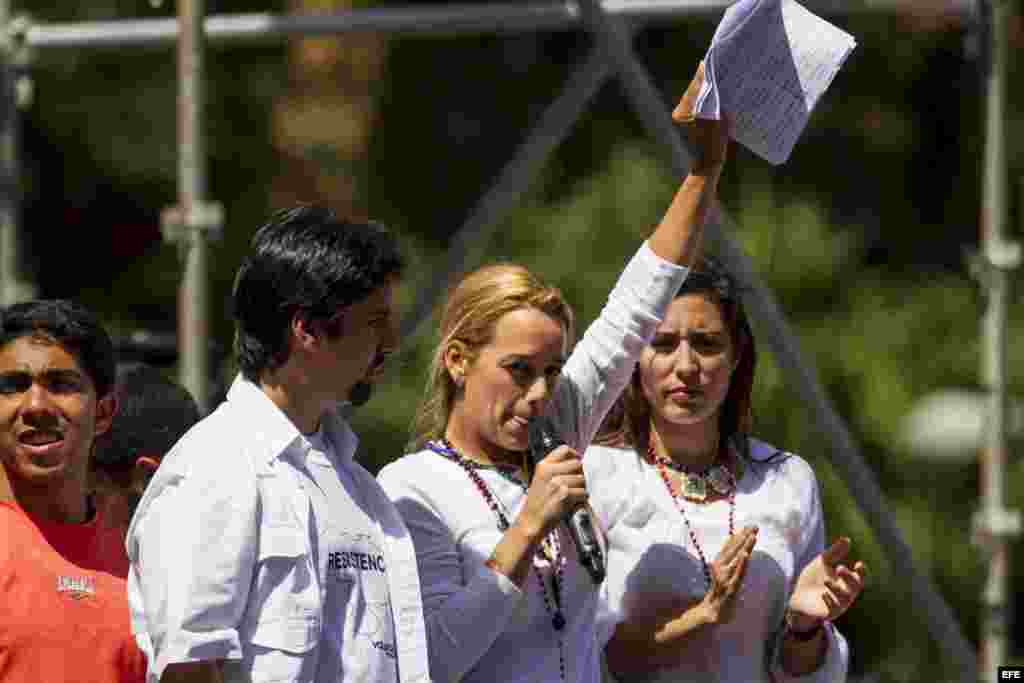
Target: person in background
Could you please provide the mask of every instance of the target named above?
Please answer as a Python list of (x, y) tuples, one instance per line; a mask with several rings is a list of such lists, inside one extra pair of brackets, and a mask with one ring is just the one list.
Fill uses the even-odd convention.
[(153, 366), (139, 363), (118, 366), (115, 394), (118, 407), (117, 414), (109, 430), (97, 439), (92, 462), (93, 489), (96, 505), (107, 525), (126, 530), (145, 489), (162, 459), (171, 448), (200, 418), (198, 406), (188, 391)]
[[(416, 544), (427, 617), (432, 671), (437, 682), (594, 683), (600, 679), (599, 586), (580, 562), (562, 519), (588, 500), (580, 456), (631, 375), (632, 368), (700, 250), (704, 221), (713, 206), (729, 136), (722, 122), (695, 123), (698, 157), (656, 229), (627, 265), (602, 312), (570, 354), (574, 339), (574, 314), (558, 290), (548, 286), (521, 265), (505, 264), (486, 266), (464, 278), (449, 295), (441, 318), (440, 335), (411, 453), (382, 468), (379, 479), (402, 513)], [(534, 468), (525, 464), (529, 423), (543, 415), (551, 419), (568, 445), (555, 448)]]
[(11, 496), (0, 502), (0, 681), (59, 681), (63, 683), (142, 683), (146, 674), (145, 659), (131, 636), (125, 579), (127, 565), (121, 532), (108, 527), (88, 493), (88, 469), (95, 438), (108, 431), (117, 406), (114, 396), (115, 362), (114, 346), (94, 315), (77, 303), (61, 300), (44, 300), (12, 305), (0, 313), (0, 462)]
[(832, 623), (853, 605), (862, 589), (866, 568), (860, 561), (847, 565), (851, 542), (843, 537), (826, 549), (824, 520), (815, 473), (804, 459), (751, 437), (751, 405), (756, 363), (755, 341), (734, 278), (714, 260), (706, 257), (685, 281), (641, 356), (620, 404), (610, 415), (596, 444), (586, 451), (584, 464), (594, 510), (608, 536), (608, 575), (604, 588), (612, 629), (606, 648), (608, 669), (621, 680), (763, 683), (802, 680), (820, 682), (845, 681), (849, 653), (847, 642)]
[(237, 360), (241, 373), (218, 408), (187, 433), (163, 460), (137, 508), (126, 538), (130, 559), (129, 596), (135, 633), (149, 660), (151, 681), (342, 683), (426, 683), (428, 679), (425, 636), (414, 549), (398, 513), (373, 478), (354, 459), (359, 440), (338, 411), (340, 403), (365, 404), (398, 340), (394, 293), (403, 265), (393, 236), (377, 224), (344, 220), (319, 207), (301, 207), (278, 213), (253, 236), (250, 252), (237, 273), (233, 294)]

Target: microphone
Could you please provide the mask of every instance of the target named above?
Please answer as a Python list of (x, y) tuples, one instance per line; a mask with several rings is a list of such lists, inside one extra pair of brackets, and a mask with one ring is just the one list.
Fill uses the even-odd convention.
[[(584, 505), (575, 509), (565, 521), (576, 548), (579, 561), (588, 572), (595, 583), (601, 584), (606, 574), (603, 552), (596, 539), (589, 509)], [(535, 466), (557, 447), (565, 443), (550, 419), (542, 416), (531, 420), (528, 426), (528, 456)]]

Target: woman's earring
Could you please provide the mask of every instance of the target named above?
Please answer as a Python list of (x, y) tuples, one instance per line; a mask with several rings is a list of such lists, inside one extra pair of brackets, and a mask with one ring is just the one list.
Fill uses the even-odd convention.
[(730, 376), (738, 367), (742, 359), (742, 356), (738, 356), (732, 361), (730, 371)]

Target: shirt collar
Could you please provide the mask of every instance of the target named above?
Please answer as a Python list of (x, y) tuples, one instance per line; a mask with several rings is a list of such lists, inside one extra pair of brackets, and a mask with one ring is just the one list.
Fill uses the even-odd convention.
[[(358, 446), (358, 437), (344, 418), (343, 420), (337, 409), (325, 413), (321, 418), (321, 425), (324, 435), (333, 447), (335, 455), (342, 461), (349, 461), (353, 459)], [(304, 437), (303, 442), (309, 443)]]
[[(246, 423), (259, 433), (257, 441), (262, 449), (261, 456), (269, 463), (283, 456), (292, 448), (298, 448), (304, 456), (312, 446), (294, 424), (256, 384), (238, 374), (227, 393), (228, 405), (246, 415)], [(358, 446), (358, 438), (348, 424), (335, 409), (321, 416), (321, 424), (325, 435), (330, 441), (338, 457), (343, 460), (351, 460)]]

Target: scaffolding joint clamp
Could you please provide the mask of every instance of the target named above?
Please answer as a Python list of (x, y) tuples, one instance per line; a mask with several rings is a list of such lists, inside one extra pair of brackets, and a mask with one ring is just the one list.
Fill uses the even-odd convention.
[(31, 106), (34, 96), (34, 84), (29, 71), (32, 55), (28, 40), (28, 33), (34, 23), (29, 15), (21, 13), (12, 17), (5, 26), (0, 27), (0, 52), (3, 60), (8, 64), (13, 76), (14, 100), (18, 109), (24, 110)]
[(985, 255), (987, 263), (990, 267), (1000, 270), (1009, 271), (1016, 269), (1020, 266), (1022, 258), (1022, 249), (1020, 243), (1012, 240), (993, 240), (987, 244), (985, 251)]
[(986, 244), (983, 249), (965, 248), (965, 260), (969, 272), (973, 279), (977, 281), (982, 288), (986, 289), (992, 285), (992, 273), (1009, 272), (1018, 268), (1022, 261), (1022, 248), (1020, 243), (1012, 240), (1001, 240)]
[(999, 540), (1015, 538), (1021, 535), (1022, 529), (1021, 515), (1019, 511), (1007, 508), (989, 511), (981, 510), (975, 512), (972, 521), (972, 537), (975, 545), (986, 548), (992, 540)]
[(179, 205), (168, 207), (161, 212), (161, 232), (165, 241), (182, 244), (188, 244), (194, 235), (198, 233), (203, 235), (207, 240), (215, 241), (220, 239), (223, 231), (224, 213), (222, 204), (218, 202), (197, 201), (192, 203), (188, 209), (184, 209)]
[(28, 14), (19, 13), (10, 17), (5, 26), (0, 27), (0, 48), (17, 61), (26, 62), (29, 53), (28, 34), (34, 22)]

